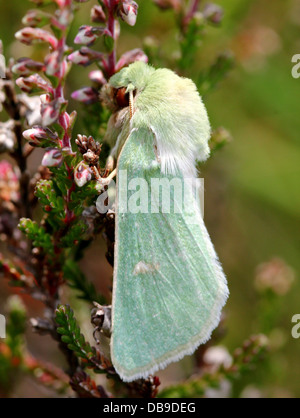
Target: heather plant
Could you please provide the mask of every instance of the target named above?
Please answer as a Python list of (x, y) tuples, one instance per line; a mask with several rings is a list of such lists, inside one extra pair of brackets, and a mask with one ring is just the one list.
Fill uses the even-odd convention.
[[(170, 67), (181, 75), (189, 76), (189, 68), (194, 64), (195, 54), (205, 38), (207, 26), (220, 26), (224, 10), (214, 4), (203, 5), (200, 0), (154, 0), (159, 12), (169, 9), (173, 11), (178, 38), (178, 53), (162, 56), (159, 46), (151, 39), (145, 41), (143, 49), (137, 48), (118, 55), (118, 40), (122, 35), (120, 21), (133, 27), (138, 17), (138, 7), (144, 6), (131, 0), (101, 0), (91, 6), (91, 22), (84, 22), (72, 43), (68, 36), (75, 15), (86, 0), (32, 0), (37, 8), (28, 12), (23, 19), (24, 28), (15, 33), (17, 40), (27, 45), (46, 44), (46, 53), (43, 61), (36, 61), (29, 57), (21, 58), (15, 62), (8, 60), (6, 77), (0, 81), (0, 99), (8, 119), (0, 124), (0, 152), (5, 156), (0, 162), (0, 232), (7, 248), (0, 256), (0, 269), (3, 279), (16, 289), (42, 302), (44, 306), (44, 317), (30, 319), (30, 325), (41, 337), (49, 334), (65, 357), (66, 365), (63, 370), (56, 365), (35, 358), (26, 348), (25, 329), (25, 308), (19, 299), (13, 299), (8, 306), (8, 338), (0, 342), (0, 393), (8, 397), (19, 374), (30, 374), (57, 393), (88, 398), (129, 397), (201, 397), (224, 391), (226, 396), (230, 396), (230, 385), (263, 361), (268, 345), (266, 335), (251, 336), (232, 356), (224, 347), (218, 352), (215, 345), (224, 335), (225, 317), (212, 339), (195, 354), (195, 372), (189, 380), (160, 390), (160, 379), (155, 376), (130, 383), (123, 383), (112, 366), (109, 353), (110, 323), (110, 300), (97, 292), (94, 284), (87, 279), (79, 267), (79, 261), (86, 257), (86, 250), (100, 234), (105, 235), (107, 246), (107, 262), (113, 266), (114, 254), (114, 211), (102, 215), (96, 209), (96, 201), (105, 188), (105, 180), (111, 174), (104, 168), (109, 148), (104, 138), (111, 110), (106, 93), (106, 85), (111, 76), (135, 61)], [(232, 67), (233, 59), (229, 52), (220, 54), (211, 66), (201, 66), (195, 81), (201, 95), (205, 96), (213, 90)], [(76, 314), (70, 305), (76, 296), (90, 307), (94, 334), (83, 336)], [(73, 66), (91, 67), (88, 81), (67, 97), (68, 78)], [(230, 141), (230, 135), (223, 127), (215, 127), (210, 141), (212, 156)], [(32, 174), (29, 169), (29, 157), (38, 147), (45, 150), (38, 172)], [(88, 134), (74, 134), (77, 117), (83, 120)], [(83, 103), (78, 112), (70, 110), (69, 97)], [(266, 326), (262, 329), (267, 335), (270, 330)], [(70, 301), (65, 303), (66, 297), (71, 294)]]

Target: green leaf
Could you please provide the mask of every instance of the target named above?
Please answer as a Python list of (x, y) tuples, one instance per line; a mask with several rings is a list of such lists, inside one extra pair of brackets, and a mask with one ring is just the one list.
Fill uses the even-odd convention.
[(84, 336), (81, 334), (80, 329), (74, 316), (73, 310), (67, 305), (60, 305), (56, 310), (56, 322), (60, 325), (64, 325), (57, 328), (57, 332), (62, 335), (61, 339), (63, 343), (67, 344), (68, 348), (75, 353), (77, 357), (85, 360), (85, 362), (82, 366), (86, 365), (86, 366), (102, 372), (104, 372), (104, 368), (101, 362), (98, 361), (97, 356), (97, 350), (93, 347), (87, 342), (85, 340)]
[(54, 249), (51, 235), (47, 233), (43, 227), (39, 227), (37, 223), (31, 220), (32, 219), (20, 218), (19, 228), (33, 243), (34, 247), (41, 247), (45, 253), (52, 255), (54, 254)]

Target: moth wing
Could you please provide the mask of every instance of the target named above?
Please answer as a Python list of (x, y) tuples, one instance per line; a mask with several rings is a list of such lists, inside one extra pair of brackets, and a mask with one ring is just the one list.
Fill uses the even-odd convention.
[[(163, 213), (160, 207), (158, 213), (151, 213), (151, 179), (171, 178), (162, 175), (156, 159), (153, 143), (154, 139), (152, 132), (145, 127), (131, 131), (118, 160), (115, 262), (112, 316), (112, 360), (116, 370), (124, 381), (131, 381), (140, 378), (145, 378), (172, 362), (192, 353), (202, 343), (206, 342), (219, 322), (221, 310), (228, 296), (227, 283), (199, 211), (192, 213)], [(140, 179), (140, 192), (143, 191), (145, 203), (142, 207), (144, 212), (148, 209), (148, 213), (135, 213), (129, 206), (136, 199), (134, 187), (137, 183), (135, 179)], [(144, 188), (148, 185), (148, 193)]]

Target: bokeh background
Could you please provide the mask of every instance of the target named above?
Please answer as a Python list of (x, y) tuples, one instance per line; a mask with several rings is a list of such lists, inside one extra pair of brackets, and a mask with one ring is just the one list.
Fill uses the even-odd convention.
[[(245, 396), (300, 397), (300, 364), (299, 359), (300, 341), (291, 337), (291, 317), (300, 312), (300, 286), (297, 275), (300, 265), (299, 249), (300, 201), (299, 187), (300, 169), (300, 81), (292, 77), (292, 56), (300, 52), (300, 0), (224, 0), (215, 2), (223, 7), (225, 13), (221, 26), (208, 28), (204, 42), (200, 44), (196, 59), (185, 75), (196, 79), (200, 70), (212, 64), (219, 53), (231, 50), (235, 56), (235, 66), (225, 79), (204, 99), (213, 128), (225, 127), (233, 139), (201, 168), (201, 174), (205, 179), (205, 221), (228, 278), (231, 294), (226, 309), (226, 334), (221, 343), (231, 352), (251, 334), (266, 333), (270, 339), (270, 351), (265, 362), (238, 383), (234, 389), (236, 393), (246, 387)], [(133, 28), (123, 24), (118, 53), (132, 48), (143, 47), (145, 37), (157, 43), (161, 54), (176, 55), (177, 35), (172, 11), (161, 12), (150, 0), (141, 0), (137, 25)], [(32, 4), (23, 0), (0, 0), (0, 37), (3, 41), (6, 57), (36, 56), (43, 52), (42, 48), (31, 48), (14, 41), (14, 33), (21, 28), (21, 18)], [(105, 244), (100, 239), (86, 254), (82, 268), (101, 292), (108, 292), (112, 272), (105, 259)], [(63, 364), (63, 359), (57, 356), (56, 346), (50, 340), (33, 335), (29, 329), (27, 337), (29, 346), (35, 355)], [(88, 84), (88, 69), (74, 68), (70, 74), (69, 92)], [(30, 395), (42, 396), (46, 393), (31, 381), (21, 380), (15, 394), (23, 396)], [(81, 24), (89, 22), (90, 2), (81, 6), (70, 34), (70, 45)], [(162, 375), (166, 385), (184, 376), (182, 364), (170, 366)], [(0, 282), (0, 312), (4, 311), (9, 289), (5, 283)], [(27, 300), (30, 311), (36, 314), (41, 308), (40, 303)], [(85, 125), (79, 122), (76, 127), (77, 132), (88, 134)], [(37, 166), (40, 156), (36, 154), (32, 160), (32, 170)], [(71, 100), (69, 106), (81, 110), (81, 106)], [(88, 316), (82, 307), (82, 319)], [(273, 292), (262, 290), (269, 285)]]

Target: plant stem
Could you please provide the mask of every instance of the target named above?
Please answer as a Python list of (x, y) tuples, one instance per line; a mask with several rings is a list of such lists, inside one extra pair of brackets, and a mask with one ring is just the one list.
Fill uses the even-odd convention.
[(19, 167), (21, 173), (20, 182), (21, 203), (20, 208), (20, 217), (31, 217), (31, 209), (29, 201), (29, 183), (30, 179), (27, 170), (27, 158), (24, 154), (23, 145), (23, 140), (21, 118), (20, 103), (19, 103), (14, 89), (12, 80), (13, 80), (10, 70), (8, 70), (6, 74), (7, 82), (4, 87), (6, 97), (6, 101), (4, 102), (4, 106), (10, 117), (15, 121), (14, 130), (15, 135), (17, 142), (17, 146), (12, 156), (16, 161)]
[(185, 29), (197, 11), (200, 4), (201, 0), (192, 0), (190, 3), (189, 11), (187, 13), (183, 18), (182, 23), (182, 29), (185, 30)]

